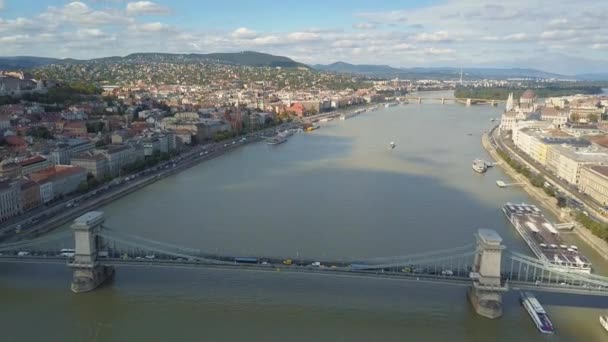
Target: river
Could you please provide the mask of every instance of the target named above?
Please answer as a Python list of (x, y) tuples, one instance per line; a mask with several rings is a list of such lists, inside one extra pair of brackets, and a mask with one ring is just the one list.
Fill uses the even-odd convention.
[[(481, 146), (481, 133), (492, 126), (491, 117), (499, 118), (502, 107), (425, 103), (393, 107), (368, 113), (346, 120), (321, 123), (322, 128), (313, 132), (297, 134), (281, 145), (251, 144), (156, 183), (103, 208), (110, 228), (154, 239), (223, 254), (250, 256), (276, 256), (330, 259), (394, 256), (471, 244), (478, 227), (498, 230), (508, 249), (530, 254), (525, 244), (499, 210), (506, 201), (534, 201), (518, 188), (499, 189), (494, 181), (507, 178), (497, 166), (481, 176), (470, 169), (473, 158), (489, 158)], [(512, 292), (504, 296), (504, 317), (494, 321), (477, 316), (468, 304), (463, 287), (391, 280), (244, 271), (140, 268), (118, 268), (115, 282), (92, 293), (75, 295), (68, 290), (72, 272), (61, 266), (0, 265), (0, 319), (4, 341), (418, 341), (600, 341), (608, 336), (598, 323), (598, 316), (608, 300), (551, 294), (537, 294), (557, 328), (557, 334), (548, 338), (540, 335)], [(608, 265), (573, 236), (568, 238), (592, 258), (597, 272), (607, 274)], [(398, 145), (393, 151), (388, 148), (390, 140)]]

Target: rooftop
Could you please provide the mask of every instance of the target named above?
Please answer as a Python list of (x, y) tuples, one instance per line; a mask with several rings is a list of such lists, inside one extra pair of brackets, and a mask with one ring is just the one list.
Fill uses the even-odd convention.
[(521, 98), (526, 99), (532, 99), (536, 98), (536, 94), (530, 89), (527, 89), (521, 96)]
[(41, 156), (36, 156), (29, 158), (21, 161), (17, 163), (23, 167), (39, 163), (44, 162), (47, 160), (47, 159)]
[(608, 166), (600, 165), (593, 165), (595, 166), (590, 166), (589, 168), (597, 173), (598, 173), (603, 176), (608, 178)]

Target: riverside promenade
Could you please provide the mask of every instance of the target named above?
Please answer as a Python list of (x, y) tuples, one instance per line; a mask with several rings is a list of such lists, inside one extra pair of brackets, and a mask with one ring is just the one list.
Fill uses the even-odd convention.
[[(519, 173), (509, 165), (499, 156), (495, 146), (491, 143), (489, 134), (492, 134), (493, 130), (482, 135), (482, 145), (495, 161), (502, 161), (498, 164), (504, 171), (504, 172), (516, 182), (525, 184), (522, 187), (527, 193), (541, 203), (543, 207), (555, 215), (560, 222), (571, 222), (575, 220), (571, 215), (570, 209), (563, 209), (558, 207), (556, 199), (548, 195), (540, 188), (534, 187), (526, 177)], [(573, 230), (574, 233), (589, 245), (606, 260), (608, 260), (608, 243), (594, 235), (587, 229), (577, 222)], [(513, 153), (511, 150), (507, 152)]]

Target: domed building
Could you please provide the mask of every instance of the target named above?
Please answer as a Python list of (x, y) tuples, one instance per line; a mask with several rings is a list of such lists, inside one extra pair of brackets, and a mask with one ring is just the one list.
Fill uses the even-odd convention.
[(531, 104), (535, 102), (536, 100), (536, 94), (530, 89), (528, 89), (521, 95), (520, 100), (520, 104), (528, 103)]
[(519, 109), (525, 113), (530, 113), (536, 110), (536, 95), (531, 89), (527, 89), (521, 96), (520, 98), (519, 105)]

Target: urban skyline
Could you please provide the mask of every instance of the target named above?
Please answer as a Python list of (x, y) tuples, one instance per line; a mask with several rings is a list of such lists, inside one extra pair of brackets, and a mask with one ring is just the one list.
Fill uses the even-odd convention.
[(0, 4), (0, 38), (4, 56), (27, 55), (83, 59), (142, 52), (200, 53), (252, 50), (286, 56), (307, 64), (325, 64), (341, 61), (357, 64), (386, 64), (399, 67), (428, 66), (530, 67), (565, 74), (606, 72), (607, 29), (601, 22), (608, 12), (608, 4), (587, 2), (595, 7), (592, 12), (580, 3), (545, 1), (533, 4), (522, 1), (503, 3), (492, 1), (479, 2), (462, 0), (440, 2), (428, 1), (415, 1), (404, 4), (394, 1), (378, 1), (373, 3), (340, 1), (327, 4), (315, 1), (305, 3), (289, 2), (278, 5), (271, 1), (248, 3), (229, 4), (187, 1), (85, 1), (81, 2), (45, 1), (30, 3), (2, 0)]

